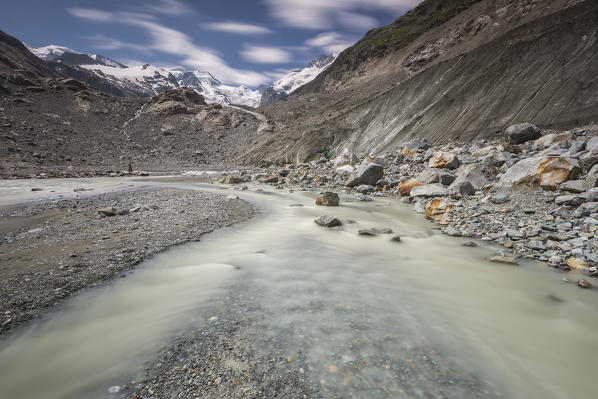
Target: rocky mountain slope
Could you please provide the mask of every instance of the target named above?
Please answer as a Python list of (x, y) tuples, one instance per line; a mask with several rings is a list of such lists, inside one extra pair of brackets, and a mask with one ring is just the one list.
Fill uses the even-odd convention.
[(312, 82), (293, 93), (287, 100), (263, 107), (264, 114), (276, 121), (277, 130), (245, 153), (248, 163), (263, 159), (304, 160), (323, 152), (333, 154), (347, 150), (359, 154), (399, 148), (400, 143), (414, 137), (426, 138), (439, 143), (455, 140), (494, 136), (509, 124), (530, 121), (542, 127), (568, 127), (591, 122), (598, 117), (597, 85), (598, 51), (596, 24), (598, 17), (598, 3), (588, 0), (547, 0), (449, 1), (427, 0), (389, 26), (373, 30), (354, 46), (344, 51), (327, 70)]

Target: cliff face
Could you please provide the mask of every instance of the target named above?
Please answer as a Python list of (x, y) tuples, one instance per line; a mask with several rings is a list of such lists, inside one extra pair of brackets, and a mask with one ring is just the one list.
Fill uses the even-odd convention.
[[(448, 21), (429, 26), (409, 42), (372, 52), (355, 65), (343, 62), (347, 57), (341, 54), (333, 65), (312, 83), (299, 90), (288, 100), (263, 109), (267, 116), (280, 122), (280, 127), (247, 153), (247, 161), (266, 159), (304, 160), (320, 152), (336, 153), (346, 148), (359, 154), (398, 148), (399, 143), (414, 137), (426, 138), (434, 142), (458, 141), (501, 134), (502, 129), (512, 123), (530, 121), (543, 127), (566, 127), (598, 120), (598, 5), (595, 1), (539, 0), (483, 0), (467, 5)], [(349, 54), (367, 54), (362, 50), (348, 49)]]

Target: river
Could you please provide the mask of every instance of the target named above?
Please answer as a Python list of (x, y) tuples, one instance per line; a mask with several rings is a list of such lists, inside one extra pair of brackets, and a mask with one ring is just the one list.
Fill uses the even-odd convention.
[[(490, 263), (488, 259), (499, 249), (481, 241), (476, 248), (463, 247), (465, 240), (445, 236), (432, 224), (395, 199), (377, 198), (371, 202), (360, 202), (341, 194), (341, 207), (315, 207), (315, 193), (252, 188), (233, 192), (257, 207), (259, 213), (249, 222), (214, 232), (195, 242), (171, 249), (141, 264), (133, 273), (102, 288), (89, 290), (69, 300), (59, 311), (22, 328), (0, 344), (0, 398), (23, 398), (120, 397), (114, 392), (174, 337), (208, 324), (206, 309), (225, 308), (230, 291), (242, 286), (259, 310), (265, 336), (284, 337), (284, 350), (291, 355), (300, 348), (306, 359), (305, 378), (326, 397), (384, 398), (389, 397), (479, 397), (530, 398), (593, 398), (598, 395), (594, 375), (598, 367), (598, 297), (595, 291), (582, 290), (561, 280), (567, 276), (534, 262), (522, 262), (520, 267)], [(160, 183), (136, 179), (88, 180), (84, 182), (97, 191), (139, 187), (162, 186), (220, 191), (221, 187), (206, 184)], [(55, 195), (65, 195), (82, 181), (58, 181), (22, 181), (20, 189), (5, 180), (0, 187), (0, 192), (11, 192), (11, 202), (33, 200), (37, 194), (26, 190), (40, 184), (52, 185)], [(362, 237), (356, 231), (364, 228), (390, 228), (401, 235), (401, 242), (392, 242), (389, 235)], [(325, 229), (312, 221), (322, 214), (334, 214), (344, 222), (342, 229)]]

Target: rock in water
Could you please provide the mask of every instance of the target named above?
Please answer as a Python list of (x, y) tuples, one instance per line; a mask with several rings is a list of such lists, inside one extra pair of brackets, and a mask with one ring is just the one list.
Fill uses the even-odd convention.
[(587, 289), (592, 288), (592, 286), (589, 282), (584, 279), (581, 280), (577, 282), (577, 284), (578, 287)]
[(342, 226), (342, 222), (337, 218), (329, 215), (324, 215), (314, 220), (315, 223), (321, 226), (331, 228), (331, 227)]
[(541, 133), (540, 129), (536, 126), (530, 123), (519, 123), (521, 124), (510, 125), (506, 130), (507, 137), (510, 142), (514, 144), (520, 144), (528, 141), (537, 139), (541, 137)]
[(491, 258), (490, 261), (495, 263), (499, 263), (512, 265), (519, 266), (518, 261), (514, 258), (504, 256), (500, 255), (498, 255)]
[(338, 206), (339, 204), (339, 198), (338, 194), (331, 192), (325, 192), (316, 199), (316, 205), (323, 206)]
[(372, 229), (360, 229), (358, 232), (359, 235), (364, 236), (375, 236), (377, 235), (375, 231)]
[(364, 161), (358, 168), (356, 173), (354, 177), (347, 182), (347, 187), (354, 187), (362, 184), (375, 186), (378, 181), (382, 179), (384, 174), (384, 170), (383, 166), (373, 162)]

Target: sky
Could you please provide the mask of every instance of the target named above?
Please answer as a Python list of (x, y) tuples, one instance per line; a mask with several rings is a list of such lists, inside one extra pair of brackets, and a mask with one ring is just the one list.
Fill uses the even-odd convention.
[(166, 67), (182, 66), (186, 69), (208, 71), (225, 83), (254, 87), (269, 83), (293, 69), (304, 67), (311, 60), (322, 54), (338, 53), (360, 39), (369, 29), (390, 23), (422, 0), (197, 0), (81, 0), (25, 0), (3, 2), (0, 16), (0, 29), (33, 47), (39, 47), (52, 44), (65, 46), (82, 53), (98, 53), (128, 65), (149, 64)]

